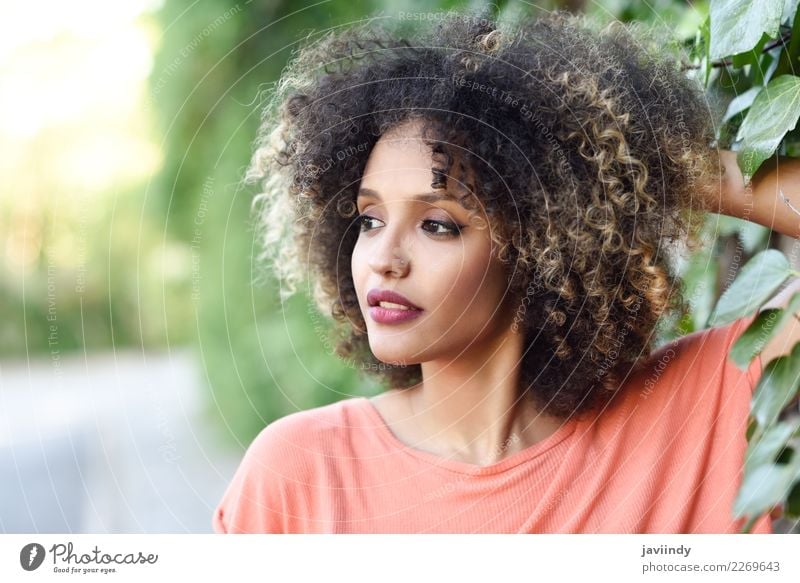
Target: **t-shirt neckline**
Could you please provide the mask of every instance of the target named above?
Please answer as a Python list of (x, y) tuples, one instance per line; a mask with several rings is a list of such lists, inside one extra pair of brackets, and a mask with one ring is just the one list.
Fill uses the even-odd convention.
[(458, 473), (472, 475), (491, 475), (501, 473), (541, 455), (550, 450), (574, 433), (578, 422), (577, 418), (571, 418), (563, 423), (554, 433), (542, 440), (498, 462), (486, 466), (482, 466), (444, 457), (412, 447), (399, 439), (392, 431), (378, 410), (368, 397), (359, 397), (363, 405), (363, 409), (375, 424), (376, 433), (382, 441), (394, 449), (401, 451), (425, 462)]

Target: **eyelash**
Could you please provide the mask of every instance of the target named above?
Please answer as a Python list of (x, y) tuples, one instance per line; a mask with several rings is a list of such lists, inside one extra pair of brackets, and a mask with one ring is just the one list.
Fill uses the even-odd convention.
[[(431, 236), (447, 238), (459, 236), (464, 226), (453, 223), (443, 221), (431, 220), (423, 220), (422, 224), (428, 223), (438, 225), (449, 230), (447, 233), (438, 233), (427, 231)], [(359, 232), (367, 232), (374, 229), (366, 228), (365, 223), (370, 220), (379, 221), (375, 218), (365, 214), (362, 214), (357, 217), (356, 221), (359, 226)]]

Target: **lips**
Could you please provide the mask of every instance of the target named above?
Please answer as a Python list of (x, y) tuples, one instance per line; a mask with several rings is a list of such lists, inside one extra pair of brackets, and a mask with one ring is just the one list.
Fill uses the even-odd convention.
[[(367, 293), (367, 301), (369, 306), (373, 307), (378, 306), (382, 302), (388, 302), (401, 305), (414, 310), (421, 310), (421, 309), (399, 293), (389, 290), (384, 290), (373, 288)], [(403, 308), (395, 308), (399, 310)]]
[[(367, 301), (370, 307), (369, 314), (373, 321), (380, 324), (399, 324), (416, 318), (420, 316), (423, 310), (399, 293), (393, 291), (374, 288), (367, 293)], [(379, 305), (383, 302), (387, 302), (383, 306)]]

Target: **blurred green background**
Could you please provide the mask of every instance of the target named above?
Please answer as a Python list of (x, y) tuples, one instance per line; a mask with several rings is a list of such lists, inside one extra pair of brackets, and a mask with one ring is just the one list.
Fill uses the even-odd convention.
[[(160, 352), (188, 346), (198, 361), (206, 402), (204, 417), (223, 439), (246, 445), (265, 424), (288, 413), (379, 390), (326, 350), (326, 320), (303, 295), (281, 306), (277, 282), (253, 263), (255, 241), (250, 208), (253, 193), (240, 186), (265, 98), (300, 39), (362, 18), (374, 12), (429, 11), (490, 4), (474, 1), (333, 0), (329, 2), (201, 0), (195, 2), (131, 0), (123, 3), (88, 2), (66, 7), (52, 1), (34, 17), (25, 11), (0, 42), (2, 101), (0, 124), (4, 185), (0, 208), (0, 356), (6, 359), (103, 352), (123, 349)], [(644, 21), (673, 31), (680, 39), (691, 39), (708, 12), (708, 2), (606, 0), (599, 2), (494, 2), (493, 11), (512, 19), (516, 13), (567, 7), (603, 20)], [(694, 300), (700, 317), (674, 324), (680, 334), (696, 328), (719, 291), (718, 273), (708, 268), (719, 247), (687, 267), (689, 288), (705, 280)], [(767, 242), (763, 232), (756, 232), (750, 252)]]

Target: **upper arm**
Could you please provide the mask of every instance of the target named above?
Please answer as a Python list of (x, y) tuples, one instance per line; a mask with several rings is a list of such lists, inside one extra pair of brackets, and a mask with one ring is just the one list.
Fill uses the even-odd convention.
[(737, 153), (729, 150), (719, 150), (720, 164), (724, 167), (718, 199), (712, 196), (705, 209), (756, 223), (793, 238), (800, 238), (800, 222), (796, 208), (800, 206), (800, 159), (783, 156), (773, 156), (764, 161), (752, 177), (750, 183), (745, 185), (743, 175), (737, 161)]

